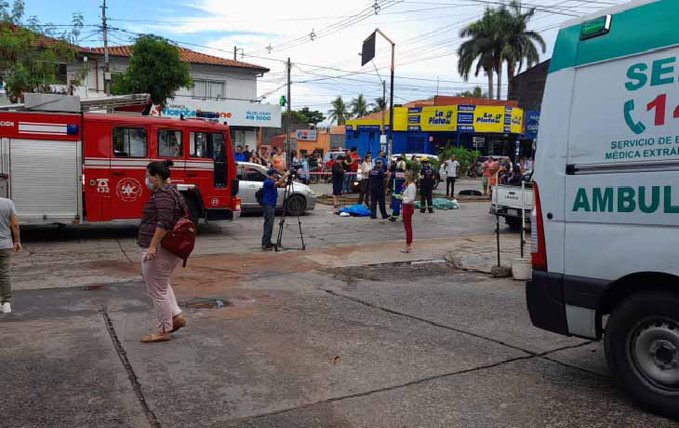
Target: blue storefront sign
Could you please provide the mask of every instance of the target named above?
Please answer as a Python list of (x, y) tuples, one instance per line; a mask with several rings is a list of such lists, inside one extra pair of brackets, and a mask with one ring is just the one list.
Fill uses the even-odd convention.
[(526, 111), (525, 116), (526, 114), (526, 119), (525, 136), (529, 139), (536, 139), (538, 131), (540, 119), (540, 111)]

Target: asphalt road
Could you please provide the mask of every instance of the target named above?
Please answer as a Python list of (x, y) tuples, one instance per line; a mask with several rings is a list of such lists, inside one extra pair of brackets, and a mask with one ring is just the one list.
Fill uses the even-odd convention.
[[(144, 345), (138, 339), (154, 326), (152, 307), (140, 280), (132, 226), (29, 231), (26, 253), (14, 260), (19, 282), (14, 315), (0, 317), (0, 383), (4, 390), (0, 414), (10, 427), (206, 427), (533, 427), (674, 427), (676, 423), (642, 412), (615, 388), (606, 368), (600, 344), (555, 335), (533, 328), (526, 314), (523, 283), (455, 269), (439, 259), (449, 250), (479, 258), (492, 249), (493, 219), (487, 215), (487, 204), (464, 204), (461, 210), (416, 217), (416, 254), (406, 257), (398, 252), (404, 238), (401, 224), (335, 217), (323, 207), (303, 218), (309, 249), (305, 252), (262, 253), (257, 247), (262, 219), (250, 216), (233, 224), (204, 227), (196, 257), (175, 278), (177, 292), (190, 323), (167, 343)], [(504, 230), (503, 243), (515, 249), (516, 235)], [(481, 255), (473, 254), (477, 247), (487, 247)]]

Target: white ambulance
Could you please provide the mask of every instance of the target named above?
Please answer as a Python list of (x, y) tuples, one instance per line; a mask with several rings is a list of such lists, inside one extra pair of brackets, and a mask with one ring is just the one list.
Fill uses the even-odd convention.
[(534, 174), (535, 207), (532, 215), (533, 251), (533, 278), (527, 285), (527, 302), (533, 325), (565, 335), (604, 340), (610, 369), (621, 386), (646, 409), (679, 419), (679, 0), (637, 0), (564, 25), (557, 38), (544, 96)]

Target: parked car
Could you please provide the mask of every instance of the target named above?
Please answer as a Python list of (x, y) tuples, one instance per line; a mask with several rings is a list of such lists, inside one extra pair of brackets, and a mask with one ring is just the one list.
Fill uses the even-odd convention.
[(415, 153), (406, 153), (405, 155), (400, 153), (396, 153), (392, 155), (392, 161), (396, 161), (399, 156), (404, 156), (406, 160), (411, 160), (413, 155), (419, 160), (423, 157), (426, 157), (431, 160), (439, 161), (439, 157), (436, 155), (431, 154)]
[[(431, 154), (415, 153), (410, 153), (402, 154), (396, 153), (391, 156), (392, 161), (396, 161), (398, 157), (403, 156), (405, 160), (411, 160), (414, 155), (419, 162), (423, 157), (427, 158), (432, 162), (438, 163), (440, 158), (436, 155)], [(436, 181), (435, 182), (434, 189), (437, 189), (439, 185), (443, 180), (438, 169), (435, 169), (435, 177)]]
[[(254, 212), (261, 211), (261, 207), (256, 198), (256, 192), (261, 188), (266, 177), (267, 168), (257, 164), (246, 162), (237, 162), (237, 168), (239, 183), (239, 189), (238, 196), (242, 201), (241, 208), (243, 212)], [(287, 215), (296, 216), (308, 211), (314, 210), (316, 204), (317, 196), (310, 187), (298, 182), (293, 182), (292, 194), (287, 196)], [(277, 208), (282, 209), (284, 205), (284, 200), (285, 188), (278, 188), (278, 196)]]

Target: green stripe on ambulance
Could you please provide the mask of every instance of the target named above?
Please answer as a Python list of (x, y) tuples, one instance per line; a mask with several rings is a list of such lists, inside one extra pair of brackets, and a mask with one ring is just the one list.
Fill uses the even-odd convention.
[(577, 212), (626, 213), (636, 212), (646, 214), (662, 213), (669, 214), (679, 214), (679, 205), (672, 205), (672, 186), (646, 186), (632, 187), (626, 186), (617, 188), (611, 187), (586, 189), (582, 188), (578, 189), (573, 206), (572, 211)]
[(679, 9), (677, 0), (660, 0), (658, 1), (623, 11), (613, 15), (611, 28), (609, 33), (593, 39), (580, 41), (583, 25), (589, 25), (589, 22), (578, 24), (561, 30), (558, 35), (549, 72), (553, 73), (562, 70), (639, 54), (653, 50), (679, 45), (679, 31), (677, 31), (677, 22), (679, 22)]

